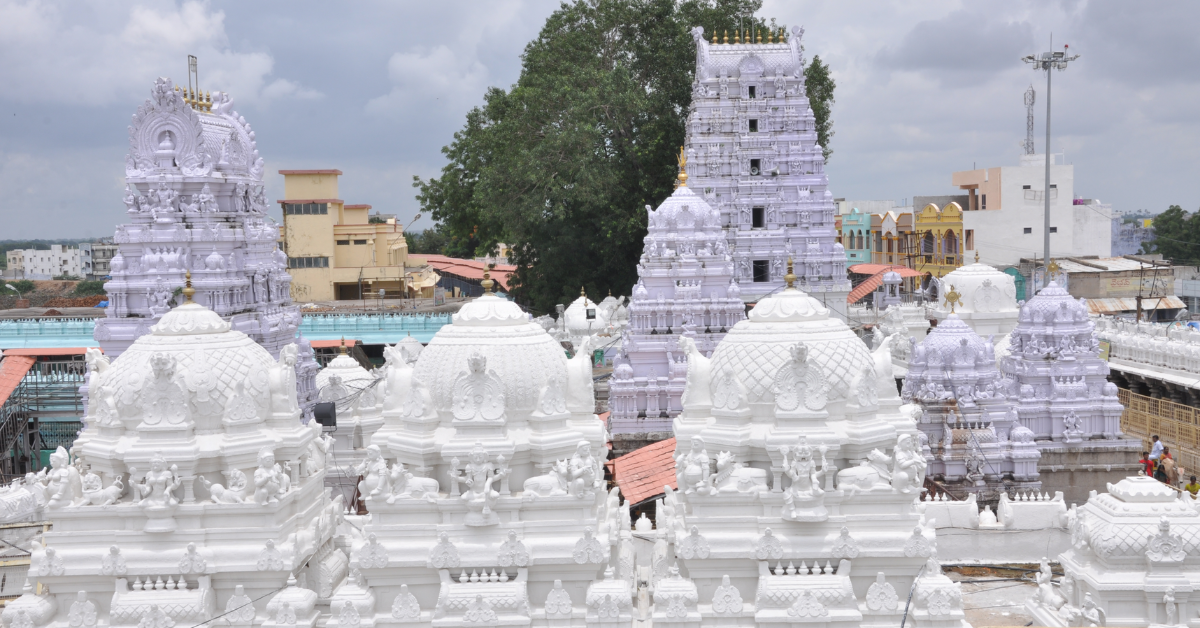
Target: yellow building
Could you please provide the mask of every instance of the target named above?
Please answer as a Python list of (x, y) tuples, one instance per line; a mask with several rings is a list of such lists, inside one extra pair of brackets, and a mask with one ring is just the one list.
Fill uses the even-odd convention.
[(283, 248), (288, 257), (289, 272), (292, 276), (292, 298), (297, 302), (361, 299), (365, 297), (378, 297), (380, 289), (389, 297), (432, 297), (438, 276), (425, 264), (410, 260), (402, 226), (393, 217), (372, 224), (369, 215), (371, 205), (346, 203), (338, 197), (338, 178), (343, 172), (335, 169), (316, 170), (280, 170), (285, 179), (285, 199), (280, 201), (283, 212)]
[(952, 202), (939, 210), (935, 204), (929, 204), (914, 216), (913, 228), (918, 250), (915, 259), (914, 270), (940, 278), (962, 265), (963, 210), (958, 203)]

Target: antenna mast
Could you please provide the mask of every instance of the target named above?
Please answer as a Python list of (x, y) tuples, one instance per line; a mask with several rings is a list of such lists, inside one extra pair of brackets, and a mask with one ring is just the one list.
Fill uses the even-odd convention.
[(1031, 84), (1024, 94), (1024, 103), (1027, 109), (1027, 136), (1022, 144), (1025, 155), (1031, 155), (1035, 154), (1034, 139), (1034, 115), (1035, 91)]
[[(192, 55), (188, 55), (188, 67), (189, 91), (194, 94), (199, 94), (200, 92), (198, 77), (198, 61), (196, 56)], [(199, 96), (192, 96), (195, 98), (199, 98)]]

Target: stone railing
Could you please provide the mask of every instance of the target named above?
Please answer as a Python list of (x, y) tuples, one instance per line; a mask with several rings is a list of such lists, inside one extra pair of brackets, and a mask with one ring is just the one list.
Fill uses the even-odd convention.
[(1195, 408), (1163, 399), (1157, 399), (1134, 393), (1126, 389), (1120, 389), (1117, 396), (1125, 409), (1121, 418), (1121, 429), (1128, 435), (1142, 439), (1146, 450), (1150, 449), (1150, 436), (1157, 435), (1169, 447), (1176, 462), (1183, 468), (1193, 471), (1200, 468), (1200, 411)]

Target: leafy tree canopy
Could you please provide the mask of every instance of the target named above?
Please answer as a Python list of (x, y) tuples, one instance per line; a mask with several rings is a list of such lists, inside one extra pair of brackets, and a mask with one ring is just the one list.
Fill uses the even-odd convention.
[(1173, 205), (1154, 218), (1153, 226), (1155, 238), (1149, 242), (1143, 244), (1143, 251), (1147, 253), (1160, 253), (1166, 259), (1177, 265), (1200, 265), (1200, 212), (1189, 213), (1177, 205)]
[[(761, 0), (577, 0), (563, 4), (547, 21), (537, 38), (525, 47), (521, 77), (509, 91), (492, 87), (443, 151), (449, 161), (438, 178), (414, 179), (418, 199), (449, 239), (445, 254), (467, 257), (489, 253), (499, 241), (511, 245), (511, 261), (519, 268), (513, 279), (514, 296), (535, 311), (546, 312), (577, 297), (580, 285), (596, 298), (608, 292), (627, 295), (636, 279), (636, 266), (646, 228), (645, 205), (657, 205), (672, 192), (676, 171), (676, 153), (683, 142), (695, 67), (695, 47), (689, 30), (699, 24), (707, 33), (781, 27), (752, 16), (761, 6)], [(831, 103), (833, 85), (830, 79), (826, 87)]]
[[(8, 281), (0, 280), (0, 293), (9, 294), (14, 294), (27, 295), (35, 291), (36, 287), (32, 280), (9, 280)], [(8, 288), (10, 284), (15, 290)]]

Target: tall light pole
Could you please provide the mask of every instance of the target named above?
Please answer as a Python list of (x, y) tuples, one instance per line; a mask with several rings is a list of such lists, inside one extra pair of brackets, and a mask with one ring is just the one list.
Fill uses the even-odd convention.
[(1044, 199), (1045, 203), (1044, 222), (1044, 250), (1043, 265), (1045, 269), (1043, 276), (1043, 285), (1049, 282), (1048, 267), (1050, 256), (1050, 169), (1051, 163), (1050, 140), (1051, 118), (1051, 69), (1062, 71), (1066, 69), (1069, 62), (1077, 59), (1081, 55), (1066, 56), (1066, 50), (1068, 46), (1064, 46), (1064, 51), (1054, 51), (1042, 53), (1040, 57), (1033, 55), (1029, 55), (1023, 58), (1024, 62), (1032, 64), (1035, 70), (1045, 70), (1047, 74), (1046, 109), (1045, 178)]

